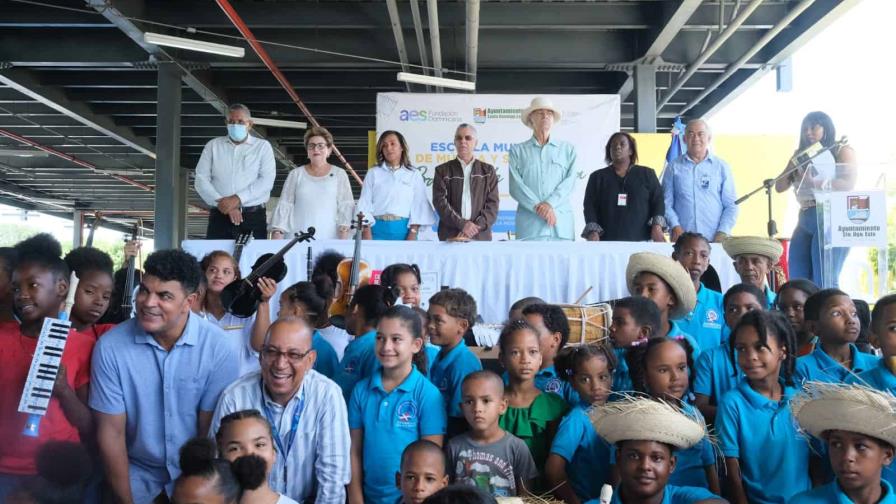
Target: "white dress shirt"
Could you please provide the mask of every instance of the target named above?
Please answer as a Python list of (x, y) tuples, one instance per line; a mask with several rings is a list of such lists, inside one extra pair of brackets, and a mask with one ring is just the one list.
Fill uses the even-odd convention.
[(243, 143), (235, 144), (226, 136), (212, 139), (205, 146), (196, 168), (195, 179), (195, 189), (205, 203), (211, 207), (215, 207), (221, 198), (233, 195), (239, 196), (242, 207), (249, 207), (263, 204), (268, 201), (275, 180), (276, 166), (272, 147), (268, 141), (250, 135)]
[(365, 177), (356, 212), (363, 212), (371, 227), (375, 224), (375, 216), (390, 214), (409, 218), (408, 225), (430, 226), (435, 223), (435, 212), (427, 196), (427, 189), (421, 172), (414, 168), (400, 167), (394, 170), (384, 165), (378, 165), (369, 169)]
[(269, 480), (272, 489), (300, 502), (314, 498), (315, 504), (344, 504), (346, 497), (345, 487), (351, 479), (350, 446), (351, 442), (348, 425), (346, 405), (339, 385), (312, 369), (305, 374), (299, 391), (284, 407), (272, 401), (267, 392), (263, 392), (260, 372), (245, 375), (225, 389), (222, 394), (212, 420), (209, 435), (213, 440), (220, 426), (221, 418), (231, 413), (248, 409), (255, 409), (265, 415), (265, 404), (272, 413), (277, 430), (283, 438), (289, 435), (294, 412), (299, 403), (303, 404), (293, 445), (286, 456), (278, 452)]
[(461, 164), (463, 173), (463, 186), (461, 202), (461, 216), (465, 219), (472, 220), (472, 207), (471, 184), (471, 175), (473, 163), (476, 157), (472, 157), (469, 163), (464, 163), (458, 156), (457, 160)]

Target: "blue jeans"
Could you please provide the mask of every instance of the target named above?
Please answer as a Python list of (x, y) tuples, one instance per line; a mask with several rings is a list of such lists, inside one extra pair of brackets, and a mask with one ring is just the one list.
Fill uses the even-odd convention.
[(808, 208), (800, 211), (797, 225), (792, 234), (788, 257), (789, 269), (789, 277), (793, 279), (800, 278), (811, 280), (820, 287), (838, 287), (840, 273), (850, 248), (836, 247), (831, 249), (832, 272), (833, 285), (824, 285), (823, 260), (824, 262), (823, 246), (820, 227), (816, 208)]

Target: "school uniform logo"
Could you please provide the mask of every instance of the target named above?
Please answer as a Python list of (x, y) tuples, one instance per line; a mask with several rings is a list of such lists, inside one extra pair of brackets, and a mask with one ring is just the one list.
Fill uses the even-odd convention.
[(354, 372), (357, 368), (359, 363), (357, 358), (352, 358), (346, 363), (344, 367), (344, 371), (349, 374), (354, 374)]
[(557, 378), (551, 378), (546, 382), (544, 391), (550, 393), (559, 393), (561, 389), (561, 381)]
[(715, 310), (711, 309), (708, 309), (705, 316), (704, 327), (716, 329), (717, 328), (721, 328), (720, 317), (719, 313)]
[(404, 427), (413, 427), (417, 425), (418, 409), (416, 403), (410, 399), (399, 404), (396, 411), (398, 425)]

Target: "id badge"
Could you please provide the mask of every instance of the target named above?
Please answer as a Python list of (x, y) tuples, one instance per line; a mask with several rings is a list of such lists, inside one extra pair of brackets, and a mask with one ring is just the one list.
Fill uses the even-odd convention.
[(617, 206), (624, 207), (628, 206), (627, 205), (627, 194), (625, 193), (619, 193), (617, 196)]
[(700, 181), (700, 185), (703, 190), (705, 190), (709, 188), (710, 183), (710, 179), (709, 175), (702, 175)]

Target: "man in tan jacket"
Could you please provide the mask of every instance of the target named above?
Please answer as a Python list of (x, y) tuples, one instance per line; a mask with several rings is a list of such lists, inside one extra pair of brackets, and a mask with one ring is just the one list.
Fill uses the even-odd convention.
[(496, 221), (499, 205), (498, 179), (495, 168), (491, 165), (475, 159), (474, 152), (478, 140), (476, 129), (471, 125), (464, 123), (457, 127), (454, 140), (457, 154), (457, 158), (436, 167), (433, 185), (433, 204), (439, 216), (438, 235), (440, 240), (455, 238), (488, 241), (492, 239), (491, 228)]

